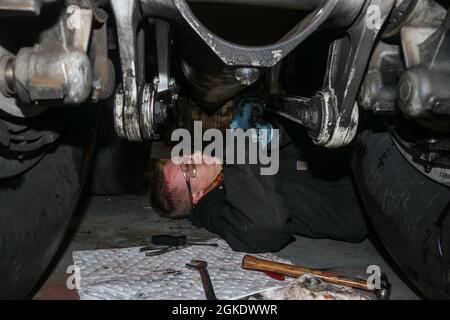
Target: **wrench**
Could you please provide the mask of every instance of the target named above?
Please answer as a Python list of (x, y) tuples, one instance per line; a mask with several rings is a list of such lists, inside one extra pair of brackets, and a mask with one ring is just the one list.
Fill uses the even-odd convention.
[(209, 300), (218, 300), (215, 294), (213, 286), (207, 269), (207, 265), (208, 265), (206, 261), (196, 260), (191, 260), (190, 262), (186, 264), (186, 267), (190, 269), (197, 270), (200, 274), (204, 291), (205, 291), (206, 299)]

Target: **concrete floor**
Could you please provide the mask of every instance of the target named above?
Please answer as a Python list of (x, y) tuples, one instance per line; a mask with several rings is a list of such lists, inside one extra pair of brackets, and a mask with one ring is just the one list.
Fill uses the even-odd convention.
[[(67, 266), (72, 264), (72, 251), (79, 250), (117, 248), (146, 245), (154, 234), (185, 234), (192, 237), (212, 238), (216, 236), (204, 230), (198, 230), (186, 221), (173, 221), (160, 218), (151, 209), (145, 191), (111, 197), (87, 197), (82, 201), (69, 229), (64, 243), (34, 295), (34, 299), (78, 299), (75, 291), (68, 290), (66, 286), (66, 280), (68, 276), (66, 272)], [(333, 268), (360, 273), (365, 271), (368, 265), (380, 265), (382, 272), (387, 274), (392, 286), (392, 299), (419, 299), (418, 295), (406, 284), (399, 273), (392, 269), (392, 264), (383, 258), (372, 241), (368, 240), (360, 244), (350, 244), (336, 241), (322, 240), (314, 240), (298, 237), (296, 241), (279, 253), (281, 257), (286, 258), (297, 264), (314, 268)]]

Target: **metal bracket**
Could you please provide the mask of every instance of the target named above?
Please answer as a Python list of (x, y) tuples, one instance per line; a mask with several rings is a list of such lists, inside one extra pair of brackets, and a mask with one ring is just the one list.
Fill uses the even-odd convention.
[(281, 39), (276, 43), (265, 46), (245, 46), (230, 42), (210, 32), (197, 18), (193, 13), (185, 0), (173, 0), (176, 7), (190, 26), (216, 54), (226, 65), (233, 66), (262, 67), (272, 67), (282, 60), (289, 53), (323, 25), (330, 17), (334, 12), (340, 1), (336, 0), (321, 1), (320, 5)]
[(155, 128), (165, 119), (165, 104), (159, 101), (160, 94), (169, 92), (173, 88), (170, 76), (170, 43), (169, 39), (170, 31), (169, 24), (161, 20), (155, 20), (158, 67), (158, 77), (153, 84), (145, 83), (144, 64), (144, 41), (144, 30), (138, 30), (138, 25), (142, 18), (138, 1), (111, 0), (110, 2), (116, 18), (117, 29), (123, 77), (123, 81), (117, 90), (115, 100), (115, 129), (118, 136), (133, 141), (153, 140), (159, 138)]
[[(303, 98), (298, 98), (288, 100), (284, 99), (277, 113), (288, 118), (293, 119), (310, 129), (309, 133), (315, 144), (330, 148), (338, 148), (349, 144), (354, 138), (356, 134), (359, 120), (359, 113), (356, 101), (359, 90), (377, 38), (395, 3), (395, 0), (373, 0), (367, 1), (362, 12), (354, 23), (347, 31), (345, 36), (334, 41), (330, 47), (327, 72), (324, 83), (324, 89), (316, 94), (310, 101)], [(373, 9), (377, 14), (375, 23), (371, 24), (370, 15)], [(296, 103), (298, 110), (294, 110)]]
[[(333, 42), (330, 48), (327, 75), (325, 81), (324, 87), (332, 90), (336, 98), (338, 110), (342, 117), (342, 124), (345, 126), (349, 124), (351, 120), (355, 102), (368, 64), (377, 38), (380, 32), (395, 4), (395, 0), (372, 0), (367, 2), (363, 12), (347, 32), (347, 36), (341, 38)], [(377, 10), (375, 20), (371, 21), (371, 10)]]
[(158, 92), (163, 92), (169, 90), (170, 86), (172, 85), (170, 75), (171, 77), (170, 62), (170, 42), (169, 38), (170, 34), (170, 28), (168, 23), (162, 20), (156, 19), (154, 20), (156, 32), (157, 61), (158, 65)]
[(138, 99), (139, 85), (138, 80), (143, 80), (138, 78), (137, 68), (138, 63), (137, 48), (137, 29), (141, 16), (138, 1), (132, 0), (128, 1), (118, 0), (109, 0), (115, 16), (119, 46), (122, 70), (123, 81), (121, 86), (117, 89), (115, 101), (115, 129), (119, 137), (134, 141), (143, 141), (140, 129), (138, 103)]
[[(324, 99), (323, 108), (334, 110), (334, 118), (329, 118), (333, 124), (331, 128), (326, 122), (323, 118), (324, 124), (318, 134), (312, 137), (316, 144), (331, 148), (341, 147), (350, 143), (355, 136), (359, 118), (358, 113), (358, 107), (356, 101), (359, 90), (377, 38), (380, 33), (382, 27), (386, 22), (395, 4), (395, 0), (372, 0), (367, 2), (362, 12), (356, 21), (347, 31), (345, 36), (331, 43), (328, 64), (328, 68), (324, 84), (324, 90), (318, 94), (331, 97)], [(330, 114), (330, 112), (323, 112), (323, 114)]]

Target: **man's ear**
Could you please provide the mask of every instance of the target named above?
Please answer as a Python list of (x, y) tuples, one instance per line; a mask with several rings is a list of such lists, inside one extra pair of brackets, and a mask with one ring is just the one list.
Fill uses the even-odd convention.
[(204, 190), (199, 190), (193, 193), (193, 202), (195, 205), (201, 200), (204, 195)]

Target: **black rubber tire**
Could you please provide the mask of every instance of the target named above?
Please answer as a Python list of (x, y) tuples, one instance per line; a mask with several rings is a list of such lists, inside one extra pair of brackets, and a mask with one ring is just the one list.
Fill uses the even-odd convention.
[(89, 186), (90, 193), (94, 195), (116, 195), (125, 193), (136, 187), (143, 179), (149, 161), (151, 150), (151, 142), (145, 142), (140, 143), (123, 140), (118, 138), (114, 132), (112, 105), (109, 104), (101, 109), (102, 115), (99, 119), (97, 140), (93, 158)]
[(93, 130), (91, 125), (83, 126), (89, 122), (89, 117), (84, 116), (78, 120), (71, 117), (58, 143), (32, 168), (23, 174), (6, 180), (0, 180), (0, 299), (19, 299), (27, 297), (55, 254), (62, 240), (71, 217), (76, 207), (88, 169), (88, 163), (92, 152), (93, 138)]
[(413, 283), (426, 297), (435, 299), (450, 298), (450, 189), (435, 182), (419, 172), (402, 156), (387, 131), (365, 131), (359, 137), (355, 150), (353, 166), (356, 183), (371, 221), (381, 241), (395, 261)]

